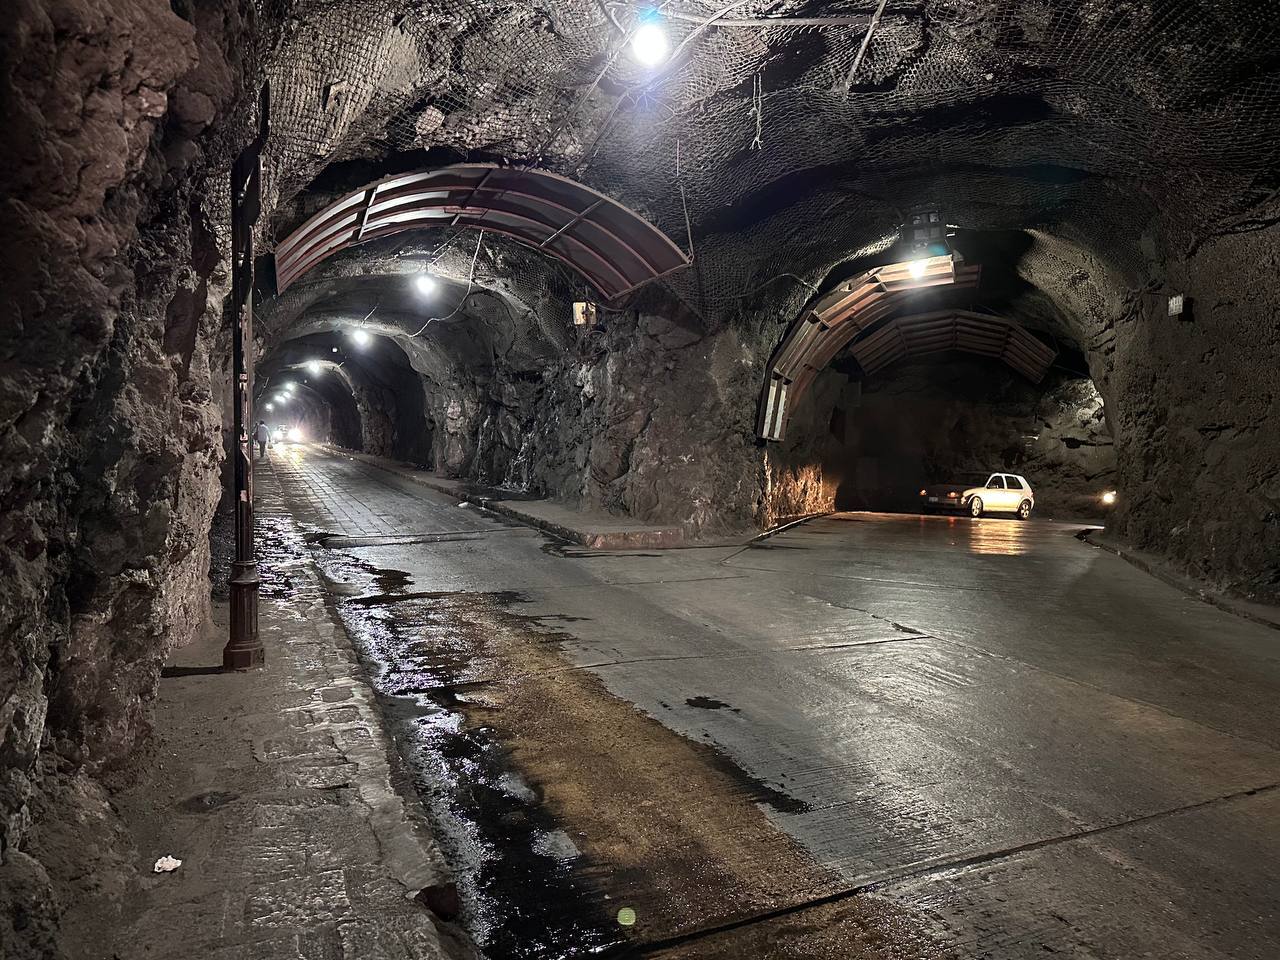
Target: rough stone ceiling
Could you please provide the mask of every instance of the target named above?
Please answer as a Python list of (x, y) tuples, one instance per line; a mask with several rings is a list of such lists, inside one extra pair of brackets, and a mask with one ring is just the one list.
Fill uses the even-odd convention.
[[(1245, 188), (1275, 157), (1277, 112), (1276, 25), (1265, 4), (1048, 0), (948, 0), (889, 4), (847, 93), (844, 86), (874, 5), (765, 0), (724, 4), (695, 0), (661, 5), (676, 54), (667, 67), (651, 72), (636, 65), (623, 47), (639, 4), (380, 0), (296, 3), (269, 73), (275, 94), (273, 154), (281, 193), (290, 196), (330, 161), (444, 146), (542, 163), (651, 211), (668, 229), (681, 208), (675, 179), (677, 144), (694, 222), (798, 172), (844, 169), (871, 183), (932, 165), (944, 147), (948, 165), (1025, 169), (1039, 165), (1085, 175), (1140, 179), (1156, 195), (1171, 189), (1211, 217), (1223, 213), (1227, 185)], [(756, 75), (761, 85), (759, 129), (753, 112)]]
[[(438, 384), (447, 383), (465, 369), (474, 374), (500, 363), (511, 369), (535, 369), (569, 349), (571, 320), (567, 311), (573, 289), (556, 263), (501, 238), (470, 232), (458, 234), (435, 230), (368, 243), (324, 262), (285, 293), (264, 303), (257, 325), (267, 359), (296, 341), (321, 333), (349, 331), (355, 325), (395, 341), (420, 373)], [(412, 276), (429, 268), (438, 285), (428, 297), (413, 290)]]
[[(1083, 349), (1104, 333), (1125, 289), (1142, 285), (1154, 249), (1185, 250), (1273, 190), (1280, 142), (1280, 32), (1265, 3), (1089, 0), (889, 0), (855, 73), (851, 70), (877, 4), (791, 0), (687, 1), (658, 3), (675, 55), (656, 71), (635, 64), (626, 42), (644, 7), (636, 3), (527, 0), (279, 0), (289, 9), (263, 12), (282, 27), (265, 67), (274, 95), (267, 182), (275, 239), (341, 192), (385, 173), (468, 159), (534, 164), (575, 178), (635, 208), (696, 254), (694, 267), (662, 284), (708, 320), (763, 313), (788, 320), (832, 274), (884, 251), (911, 205), (939, 203), (949, 222), (977, 231), (1032, 230), (1036, 239), (1017, 269), (1044, 297), (1016, 306), (1080, 319), (1047, 327)], [(395, 339), (421, 373), (438, 383), (501, 361), (515, 368), (536, 368), (574, 342), (567, 307), (582, 286), (545, 258), (490, 235), (476, 258), (475, 233), (439, 230), (348, 251), (262, 311), (269, 343), (341, 327), (377, 308), (371, 328)], [(423, 264), (450, 283), (448, 323), (423, 324), (433, 312), (396, 295)], [(765, 340), (777, 339), (770, 322), (753, 317)]]

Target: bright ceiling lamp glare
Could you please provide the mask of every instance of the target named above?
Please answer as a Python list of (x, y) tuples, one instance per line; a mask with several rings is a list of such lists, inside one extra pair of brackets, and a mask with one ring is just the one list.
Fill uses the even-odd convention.
[(321, 375), (323, 368), (319, 360), (311, 360), (306, 363), (305, 366), (307, 370), (311, 375), (316, 376)]
[(1117, 491), (1108, 491), (1103, 493), (1101, 498), (1104, 505), (1110, 506), (1115, 504), (1117, 497)]
[(350, 335), (352, 340), (358, 347), (365, 347), (370, 343), (371, 337), (369, 333), (362, 329), (354, 329)]
[(269, 402), (265, 404), (265, 410), (270, 411), (274, 409), (274, 402)]
[(426, 272), (421, 272), (414, 277), (413, 284), (417, 293), (423, 296), (429, 296), (436, 290), (436, 280), (432, 275)]
[(918, 280), (923, 278), (928, 269), (928, 265), (926, 259), (922, 258), (910, 261), (908, 268), (910, 274), (912, 278)]
[(670, 49), (669, 42), (665, 32), (659, 23), (653, 20), (649, 20), (641, 25), (633, 34), (631, 42), (631, 51), (635, 60), (645, 66), (654, 67), (664, 62), (669, 55)]

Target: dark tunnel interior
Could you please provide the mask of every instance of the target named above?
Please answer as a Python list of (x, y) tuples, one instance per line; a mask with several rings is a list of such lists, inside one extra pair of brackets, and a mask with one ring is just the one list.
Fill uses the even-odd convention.
[[(509, 0), (14, 0), (0, 29), (0, 956), (472, 956), (550, 960), (576, 955), (869, 957), (906, 960), (986, 948), (1000, 960), (1039, 956), (1280, 957), (1273, 884), (1235, 863), (1274, 860), (1274, 810), (1173, 836), (1189, 818), (1275, 795), (1279, 675), (1267, 636), (1280, 595), (1280, 24), (1274, 4), (1228, 0), (725, 0)], [(526, 903), (478, 906), (486, 884), (545, 891), (546, 943), (516, 925)], [(1144, 904), (1130, 931), (1098, 922), (1087, 872), (1116, 904)], [(973, 496), (991, 474), (1021, 478), (1001, 512)], [(1067, 853), (1076, 903), (1059, 905), (1044, 862)], [(1212, 903), (1159, 913), (1189, 889)], [(1041, 879), (1007, 884), (1009, 856)], [(259, 419), (273, 437), (267, 452), (249, 442)], [(1187, 843), (1180, 867), (1147, 862)], [(480, 863), (518, 838), (523, 854)], [(960, 889), (989, 865), (995, 884)]]

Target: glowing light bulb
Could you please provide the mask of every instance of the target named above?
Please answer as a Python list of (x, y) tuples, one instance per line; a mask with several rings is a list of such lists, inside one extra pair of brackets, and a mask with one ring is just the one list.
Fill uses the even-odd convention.
[(323, 368), (321, 364), (318, 360), (311, 360), (306, 363), (306, 368), (310, 374), (318, 376), (322, 373)]
[(927, 262), (923, 259), (918, 259), (910, 262), (909, 267), (909, 272), (914, 279), (920, 279), (925, 275), (927, 268)]
[(436, 280), (428, 273), (424, 272), (418, 274), (414, 279), (414, 286), (418, 293), (425, 296), (431, 294), (436, 289)]
[(1106, 505), (1112, 505), (1116, 502), (1117, 496), (1117, 491), (1107, 491), (1102, 496), (1102, 502)]
[(274, 402), (269, 402), (265, 404), (265, 410), (270, 411), (274, 409)]
[(354, 343), (358, 346), (363, 347), (368, 345), (371, 339), (370, 334), (366, 331), (362, 329), (357, 329), (351, 332), (351, 337)]
[(637, 29), (632, 38), (631, 47), (634, 58), (643, 65), (650, 66), (655, 66), (666, 60), (669, 54), (669, 43), (665, 33), (657, 23), (646, 23)]

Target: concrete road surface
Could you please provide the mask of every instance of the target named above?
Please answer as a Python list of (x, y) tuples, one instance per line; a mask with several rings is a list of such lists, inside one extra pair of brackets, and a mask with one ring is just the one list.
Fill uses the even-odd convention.
[[(1073, 537), (1079, 527), (1045, 521), (842, 514), (811, 522), (750, 546), (601, 555), (564, 548), (373, 467), (310, 446), (273, 454), (278, 494), (321, 551), (338, 601), (361, 601), (379, 618), (350, 620), (387, 677), (416, 652), (379, 641), (416, 602), (414, 643), (429, 644), (448, 597), (514, 597), (523, 620), (554, 625), (555, 656), (620, 699), (758, 788), (751, 801), (777, 832), (793, 839), (811, 863), (755, 904), (748, 896), (719, 913), (705, 905), (655, 923), (652, 950), (717, 937), (726, 927), (775, 923), (848, 897), (876, 896), (918, 928), (942, 955), (997, 957), (1276, 958), (1280, 949), (1280, 634), (1192, 599)], [(474, 908), (473, 919), (491, 955), (568, 955), (565, 944), (523, 954)], [(745, 873), (770, 870), (753, 841), (740, 856)], [(483, 685), (484, 668), (453, 663), (451, 678)], [(624, 871), (599, 868), (597, 891), (627, 880)], [(555, 773), (514, 769), (512, 782), (535, 778), (554, 780)], [(591, 833), (562, 823), (571, 861), (573, 838)], [(917, 948), (902, 940), (885, 954), (907, 955)], [(375, 606), (388, 591), (407, 602)]]

